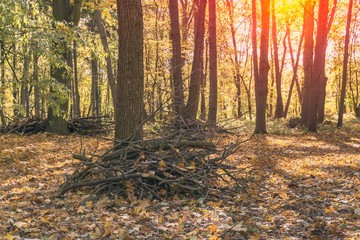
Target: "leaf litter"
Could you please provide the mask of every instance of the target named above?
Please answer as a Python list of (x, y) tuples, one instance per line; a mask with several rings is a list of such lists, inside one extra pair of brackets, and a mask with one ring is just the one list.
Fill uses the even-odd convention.
[[(360, 133), (355, 131), (323, 131), (319, 134), (267, 135), (257, 135), (243, 145), (237, 153), (228, 158), (226, 164), (232, 164), (239, 169), (238, 177), (244, 179), (245, 184), (221, 195), (231, 194), (231, 196), (205, 200), (177, 194), (168, 199), (159, 200), (146, 198), (129, 200), (117, 195), (89, 198), (89, 189), (78, 189), (67, 192), (65, 198), (56, 198), (59, 192), (59, 187), (78, 165), (78, 160), (72, 158), (72, 154), (79, 152), (81, 142), (81, 152), (100, 154), (111, 147), (112, 143), (106, 140), (88, 136), (84, 137), (75, 135), (61, 136), (44, 133), (31, 136), (5, 135), (0, 136), (0, 239), (34, 239), (38, 238), (61, 239), (360, 239), (360, 193), (359, 188), (360, 180)], [(218, 136), (218, 141), (235, 141), (234, 136), (225, 136)]]

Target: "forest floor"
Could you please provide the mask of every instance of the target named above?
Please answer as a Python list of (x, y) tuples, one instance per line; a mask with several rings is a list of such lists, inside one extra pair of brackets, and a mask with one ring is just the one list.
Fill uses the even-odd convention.
[[(229, 163), (236, 165), (242, 170), (244, 185), (236, 190), (236, 196), (218, 201), (208, 201), (204, 203), (196, 199), (188, 199), (178, 196), (168, 200), (158, 201), (140, 200), (132, 204), (122, 199), (104, 197), (96, 202), (89, 201), (82, 203), (88, 192), (84, 190), (67, 193), (64, 199), (56, 198), (60, 184), (64, 182), (66, 176), (72, 173), (79, 162), (71, 157), (73, 153), (79, 153), (80, 148), (90, 154), (96, 150), (101, 152), (110, 147), (111, 142), (90, 137), (82, 137), (77, 135), (61, 136), (44, 133), (30, 136), (8, 135), (0, 135), (0, 239), (190, 239), (347, 239), (360, 239), (360, 121), (354, 121), (351, 127), (339, 130), (332, 126), (322, 128), (318, 134), (304, 133), (299, 130), (289, 131), (273, 131), (266, 135), (256, 135), (244, 144), (240, 151), (228, 159)], [(252, 134), (243, 132), (243, 139), (248, 138)], [(231, 141), (232, 136), (226, 136), (227, 140)]]

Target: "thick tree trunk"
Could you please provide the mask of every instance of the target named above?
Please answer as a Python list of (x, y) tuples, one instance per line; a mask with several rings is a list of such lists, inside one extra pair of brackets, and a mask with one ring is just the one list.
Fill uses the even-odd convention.
[[(47, 122), (46, 131), (61, 134), (68, 134), (69, 132), (68, 125), (66, 120), (68, 113), (68, 99), (59, 103), (60, 107), (60, 112), (56, 111), (54, 107), (50, 103), (48, 111), (48, 117)], [(70, 0), (53, 0), (53, 15), (55, 20), (59, 21), (71, 22), (71, 11)], [(67, 88), (69, 87), (69, 78), (65, 67), (58, 67), (52, 66), (51, 71), (51, 76), (60, 84)], [(60, 49), (65, 49), (62, 53), (63, 61), (68, 63), (69, 55), (69, 49), (67, 49), (67, 44), (63, 38), (59, 44), (60, 46), (55, 46), (55, 48)]]
[(169, 0), (170, 24), (171, 32), (170, 34), (172, 42), (172, 69), (173, 91), (173, 102), (176, 114), (176, 118), (182, 118), (182, 112), (184, 105), (184, 91), (182, 75), (182, 67), (184, 63), (182, 58), (181, 45), (181, 38), (179, 18), (178, 0)]
[(314, 12), (315, 2), (311, 0), (307, 0), (305, 4), (304, 13), (304, 27), (303, 25), (304, 33), (304, 46), (303, 63), (304, 73), (303, 92), (302, 90), (303, 95), (302, 108), (301, 117), (301, 121), (303, 125), (307, 126), (309, 113), (309, 109), (310, 95), (312, 76), (313, 66), (313, 59), (314, 41), (313, 37), (314, 27)]
[(343, 63), (342, 75), (341, 94), (339, 104), (339, 109), (337, 127), (341, 127), (343, 123), (343, 118), (345, 98), (347, 81), (347, 76), (349, 56), (349, 52), (350, 32), (350, 27), (352, 18), (353, 0), (349, 0), (346, 29), (345, 42), (344, 54)]
[(25, 117), (29, 118), (28, 117), (30, 116), (30, 108), (29, 91), (30, 75), (29, 77), (30, 71), (30, 56), (31, 56), (27, 45), (25, 45), (24, 48), (24, 55), (23, 72), (23, 76), (21, 86), (21, 90), (20, 103), (23, 110), (24, 108), (25, 112)]
[(200, 94), (201, 76), (203, 69), (201, 62), (204, 50), (205, 20), (205, 16), (207, 0), (197, 0), (197, 10), (195, 14), (194, 29), (195, 33), (194, 34), (194, 42), (195, 40), (194, 49), (194, 53), (191, 74), (190, 78), (189, 95), (187, 103), (185, 109), (184, 114), (184, 118), (190, 120), (195, 120), (197, 117), (199, 102)]
[(261, 29), (260, 52), (260, 63), (258, 80), (255, 84), (256, 100), (256, 122), (255, 133), (267, 133), (266, 126), (266, 110), (267, 106), (266, 105), (268, 90), (268, 75), (270, 67), (268, 59), (269, 47), (269, 38), (270, 16), (270, 0), (261, 0)]
[(143, 103), (144, 85), (143, 41), (143, 18), (141, 0), (117, 0), (118, 18), (119, 52), (117, 90), (118, 88), (118, 93), (117, 97), (118, 103), (115, 110), (115, 139), (143, 138), (142, 123), (143, 111), (144, 107)]
[(209, 101), (209, 105), (208, 122), (211, 124), (216, 124), (217, 118), (217, 56), (216, 25), (216, 0), (209, 0), (209, 72), (210, 86)]
[(328, 4), (329, 0), (320, 0), (319, 5), (319, 11), (317, 25), (316, 43), (314, 57), (314, 63), (311, 88), (310, 93), (309, 111), (308, 122), (308, 130), (312, 132), (317, 132), (318, 112), (319, 100), (322, 93), (321, 88), (322, 84), (325, 84), (326, 80), (325, 73), (325, 63), (327, 43), (327, 32)]

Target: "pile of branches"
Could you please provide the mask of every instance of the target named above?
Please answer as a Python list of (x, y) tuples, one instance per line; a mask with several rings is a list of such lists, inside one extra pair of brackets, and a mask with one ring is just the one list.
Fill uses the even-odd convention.
[(68, 121), (70, 132), (75, 132), (84, 135), (95, 135), (100, 134), (107, 133), (114, 130), (114, 121), (109, 117), (105, 116), (102, 116), (98, 117), (88, 117), (73, 119)]
[(7, 126), (0, 128), (0, 133), (12, 133), (23, 134), (27, 135), (34, 134), (45, 131), (46, 127), (46, 125), (45, 120), (40, 119), (35, 117), (29, 117), (31, 118), (17, 119), (8, 123)]
[(236, 167), (224, 163), (227, 157), (239, 149), (239, 144), (232, 144), (222, 147), (218, 147), (212, 142), (190, 138), (186, 138), (180, 131), (172, 135), (157, 139), (119, 142), (111, 150), (100, 156), (89, 157), (82, 155), (74, 155), (74, 158), (81, 160), (78, 168), (65, 182), (60, 188), (59, 196), (63, 196), (67, 191), (82, 188), (88, 188), (92, 189), (89, 196), (97, 196), (106, 193), (112, 193), (128, 199), (150, 198), (161, 199), (177, 195), (196, 197), (220, 196), (222, 191), (227, 188), (221, 188), (224, 181), (227, 185), (236, 182), (240, 185), (241, 179), (235, 178)]

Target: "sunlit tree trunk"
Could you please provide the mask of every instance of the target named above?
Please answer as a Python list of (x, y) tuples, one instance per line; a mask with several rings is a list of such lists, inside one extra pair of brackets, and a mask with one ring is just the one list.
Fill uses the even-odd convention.
[(217, 118), (217, 52), (216, 29), (216, 0), (209, 0), (209, 76), (210, 84), (209, 103), (209, 107), (208, 122), (211, 124), (216, 124)]
[(200, 92), (201, 76), (203, 69), (201, 62), (204, 50), (205, 20), (205, 15), (207, 0), (197, 0), (197, 10), (195, 14), (194, 29), (194, 42), (195, 40), (194, 46), (192, 67), (190, 79), (189, 94), (188, 100), (185, 109), (184, 114), (184, 118), (190, 120), (195, 120), (197, 116), (198, 108), (199, 104)]
[[(324, 121), (325, 115), (325, 105), (326, 93), (327, 79), (328, 79), (325, 75), (325, 59), (323, 62), (324, 65), (319, 67), (324, 71), (321, 75), (324, 76), (320, 78), (320, 88), (318, 108), (318, 115), (317, 119), (318, 123), (322, 123)], [(333, 0), (333, 6), (329, 17), (328, 14), (328, 10), (327, 8), (326, 23), (326, 29), (324, 35), (324, 37), (326, 44), (323, 45), (323, 50), (324, 59), (326, 58), (326, 54), (327, 44), (328, 34), (331, 28), (333, 20), (335, 15), (335, 11), (337, 7), (337, 0)], [(325, 15), (323, 18), (325, 19)]]
[(329, 0), (320, 0), (319, 5), (319, 11), (317, 25), (316, 44), (314, 54), (313, 71), (312, 80), (310, 91), (309, 113), (308, 120), (308, 130), (312, 132), (317, 132), (318, 114), (318, 110), (321, 91), (321, 85), (326, 84), (325, 70), (325, 66), (327, 42), (327, 26), (328, 8)]
[(268, 59), (269, 47), (269, 38), (270, 16), (270, 0), (261, 0), (261, 32), (260, 49), (259, 70), (258, 81), (255, 81), (256, 103), (256, 122), (255, 133), (267, 133), (266, 126), (266, 105), (268, 90), (268, 76), (270, 67)]
[(118, 102), (117, 107), (115, 110), (115, 139), (143, 138), (142, 121), (144, 105), (143, 103), (144, 87), (144, 74), (143, 51), (144, 42), (143, 31), (143, 17), (141, 0), (117, 0), (119, 47), (118, 73), (117, 84), (118, 94), (117, 98)]
[(348, 65), (349, 55), (349, 51), (350, 31), (350, 27), (352, 18), (353, 0), (349, 0), (348, 12), (347, 17), (346, 32), (345, 39), (344, 56), (343, 63), (342, 78), (341, 91), (341, 95), (339, 103), (339, 109), (337, 127), (341, 127), (343, 123), (343, 119), (344, 107), (346, 90), (347, 78)]
[[(252, 53), (253, 67), (253, 71), (255, 86), (255, 93), (256, 91), (256, 86), (259, 81), (259, 71), (258, 62), (257, 43), (257, 15), (256, 17), (257, 11), (256, 0), (252, 0)], [(251, 100), (249, 94), (248, 97), (248, 101), (250, 104)], [(256, 101), (256, 107), (257, 105), (257, 99)], [(251, 110), (249, 113), (251, 114)], [(250, 89), (250, 84), (249, 87)]]

